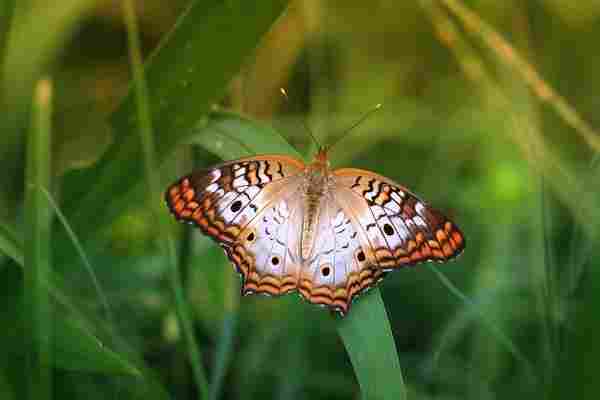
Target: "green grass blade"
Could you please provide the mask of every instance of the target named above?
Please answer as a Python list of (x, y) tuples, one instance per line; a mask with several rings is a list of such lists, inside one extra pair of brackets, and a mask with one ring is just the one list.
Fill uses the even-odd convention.
[(523, 364), (531, 377), (537, 380), (537, 376), (534, 374), (534, 370), (531, 363), (522, 353), (508, 336), (494, 323), (487, 318), (478, 308), (477, 304), (472, 301), (463, 293), (437, 268), (433, 265), (429, 263), (428, 267), (438, 278), (447, 289), (462, 302), (473, 310), (496, 338), (513, 356), (517, 360)]
[(11, 25), (12, 20), (15, 7), (15, 0), (5, 0), (0, 3), (0, 71), (3, 71), (4, 59), (5, 55), (5, 51), (9, 29)]
[[(364, 399), (390, 399), (399, 400), (406, 399), (406, 392), (396, 348), (386, 311), (378, 288), (374, 288), (353, 304), (352, 310), (347, 317), (338, 322), (338, 332), (351, 359)], [(298, 152), (292, 147), (273, 129), (264, 125), (230, 113), (216, 112), (211, 114), (208, 123), (201, 129), (196, 129), (196, 137), (190, 138), (191, 142), (202, 145), (207, 149), (224, 158), (230, 158), (244, 156), (251, 150), (257, 153), (277, 153), (298, 156)]]
[[(146, 79), (155, 137), (157, 164), (171, 153), (177, 143), (192, 134), (191, 129), (210, 108), (211, 104), (222, 96), (228, 83), (257, 44), (260, 39), (284, 9), (285, 2), (281, 0), (265, 0), (257, 2), (220, 2), (208, 8), (204, 2), (194, 1), (150, 59), (146, 69)], [(64, 210), (69, 210), (67, 216), (83, 239), (91, 236), (112, 222), (129, 204), (128, 194), (141, 182), (143, 175), (139, 137), (134, 134), (137, 126), (134, 97), (131, 92), (112, 117), (115, 141), (97, 165), (91, 169), (70, 174), (65, 185), (68, 191), (65, 195)]]
[(51, 398), (52, 386), (52, 378), (50, 365), (52, 365), (52, 352), (50, 343), (43, 339), (52, 333), (50, 301), (43, 283), (50, 273), (51, 211), (40, 188), (50, 186), (50, 160), (51, 104), (52, 88), (50, 80), (42, 80), (37, 85), (33, 101), (31, 130), (28, 137), (27, 158), (25, 212), (26, 232), (24, 266), (24, 290), (26, 309), (26, 321), (30, 338), (28, 360), (28, 398), (41, 400)]
[(48, 191), (41, 187), (41, 189), (48, 202), (64, 228), (76, 249), (80, 257), (97, 293), (103, 308), (106, 317), (110, 324), (114, 326), (111, 310), (107, 298), (102, 289), (91, 264), (82, 246), (75, 233), (72, 229), (66, 218)]
[(4, 253), (7, 256), (14, 260), (17, 264), (22, 265), (24, 264), (23, 255), (23, 246), (22, 241), (19, 240), (17, 236), (12, 229), (7, 223), (0, 223), (0, 252)]
[(408, 399), (395, 344), (387, 314), (379, 289), (375, 288), (354, 303), (350, 312), (344, 319), (338, 322), (338, 332), (343, 341), (350, 358), (362, 392), (362, 399), (395, 399), (399, 400)]
[(228, 365), (232, 355), (234, 342), (238, 325), (238, 317), (237, 310), (226, 309), (226, 313), (223, 319), (221, 333), (216, 351), (213, 373), (211, 377), (211, 383), (209, 395), (209, 400), (217, 400), (221, 393)]
[[(37, 339), (37, 343), (53, 349), (52, 363), (56, 367), (64, 370), (141, 376), (141, 372), (127, 360), (106, 346), (82, 323), (85, 317), (76, 308), (74, 304), (52, 283), (53, 279), (48, 276), (43, 276), (41, 284), (49, 299), (66, 310), (70, 316), (61, 313), (52, 320), (53, 336), (46, 334)], [(20, 266), (24, 267), (22, 245), (20, 241), (8, 226), (0, 226), (0, 249), (16, 261)], [(86, 268), (94, 274), (80, 244), (61, 213), (45, 189), (39, 188), (45, 200), (55, 211), (72, 238), (74, 243), (81, 255)], [(7, 319), (6, 327), (19, 318), (18, 313)], [(100, 289), (99, 295), (106, 308), (108, 305)], [(99, 286), (96, 281), (97, 289), (98, 291)]]
[(2, 393), (3, 397), (4, 400), (10, 400), (17, 399), (17, 397), (15, 393), (14, 394), (14, 389), (7, 379), (8, 378), (3, 375), (5, 374), (1, 374), (0, 377), (0, 393)]
[(139, 131), (141, 138), (150, 205), (160, 231), (164, 233), (160, 242), (163, 252), (169, 265), (171, 287), (174, 294), (176, 311), (183, 331), (187, 347), (189, 360), (191, 364), (196, 385), (201, 399), (206, 399), (208, 395), (208, 385), (205, 372), (200, 362), (202, 358), (194, 336), (192, 320), (186, 303), (174, 249), (174, 244), (168, 228), (167, 215), (159, 206), (160, 202), (154, 201), (156, 195), (162, 192), (159, 187), (160, 180), (157, 173), (157, 164), (155, 160), (155, 153), (154, 140), (149, 99), (144, 74), (138, 28), (132, 0), (127, 0), (122, 4), (127, 28), (130, 58), (134, 80), (134, 86), (136, 95), (137, 113), (137, 118), (139, 122)]
[[(0, 8), (7, 20), (0, 23), (7, 23), (0, 28), (5, 33), (4, 43), (0, 43), (0, 50), (5, 50), (0, 58), (0, 79), (3, 91), (0, 95), (0, 103), (3, 103), (3, 117), (0, 121), (0, 129), (2, 133), (0, 152), (0, 159), (13, 160), (19, 146), (22, 142), (22, 128), (31, 92), (39, 75), (55, 57), (71, 34), (82, 16), (97, 3), (93, 0), (65, 0), (53, 3), (51, 8), (41, 2), (29, 1), (3, 1)], [(44, 26), (43, 35), (39, 29)]]
[[(76, 310), (71, 302), (54, 284), (55, 277), (50, 269), (50, 225), (52, 206), (47, 188), (50, 184), (50, 111), (49, 94), (51, 90), (49, 81), (41, 81), (38, 86), (32, 113), (32, 129), (28, 139), (28, 150), (25, 211), (25, 245), (7, 224), (0, 226), (0, 249), (24, 268), (25, 283), (25, 303), (27, 307), (27, 330), (31, 337), (27, 346), (32, 352), (28, 371), (34, 371), (27, 374), (30, 380), (30, 395), (34, 398), (48, 398), (51, 393), (52, 381), (50, 377), (52, 366), (68, 370), (131, 374), (139, 376), (140, 372), (126, 360), (106, 347), (86, 328), (81, 324), (83, 316)], [(68, 318), (62, 313), (54, 317), (52, 309), (55, 303), (74, 313)]]
[(50, 186), (50, 175), (51, 85), (50, 81), (44, 80), (38, 84), (32, 110), (32, 129), (28, 139), (25, 210), (26, 230), (24, 265), (24, 276), (27, 332), (30, 332), (30, 354), (28, 368), (30, 398), (41, 399), (51, 398), (52, 388), (52, 366), (69, 370), (119, 373), (140, 375), (138, 370), (117, 354), (108, 349), (92, 334), (74, 319), (59, 315), (54, 319), (51, 299), (56, 298), (60, 303), (60, 298), (50, 295), (57, 292), (49, 282), (51, 281), (50, 254), (52, 204), (48, 200), (48, 193), (45, 188)]
[(600, 318), (598, 318), (598, 310), (600, 306), (600, 271), (595, 264), (590, 264), (587, 272), (586, 279), (582, 280), (580, 289), (581, 297), (577, 299), (579, 307), (571, 317), (567, 330), (564, 335), (563, 352), (560, 356), (559, 363), (559, 370), (560, 378), (552, 382), (552, 394), (551, 399), (563, 399), (567, 398), (580, 399), (592, 399), (597, 397), (600, 392), (600, 380), (594, 379), (600, 357), (600, 348), (593, 345), (600, 333)]
[[(78, 372), (87, 372), (110, 375), (128, 375), (138, 378), (143, 375), (138, 368), (124, 357), (109, 348), (93, 334), (86, 321), (82, 315), (55, 306), (52, 324), (52, 331), (46, 331), (31, 344), (35, 346), (43, 346), (52, 350), (52, 359), (45, 362), (52, 362), (52, 366), (59, 370)], [(26, 322), (23, 328), (28, 329), (27, 320), (23, 315), (20, 308), (13, 306), (4, 310), (0, 315), (0, 324), (5, 327), (2, 338), (7, 350), (5, 355), (7, 359), (21, 357), (22, 348), (11, 344), (19, 343), (23, 334), (22, 321)], [(49, 365), (43, 364), (45, 369)], [(17, 300), (16, 305), (21, 303)]]
[(483, 44), (491, 49), (499, 62), (514, 69), (520, 79), (529, 86), (539, 99), (549, 104), (553, 110), (562, 120), (573, 128), (589, 146), (597, 152), (600, 151), (600, 136), (587, 121), (583, 119), (577, 111), (571, 105), (566, 98), (560, 95), (538, 72), (502, 35), (459, 0), (436, 0), (446, 7), (448, 11), (460, 21), (465, 30), (480, 38)]
[(223, 277), (223, 295), (224, 299), (223, 304), (224, 315), (221, 324), (221, 330), (216, 349), (215, 358), (211, 379), (209, 399), (213, 400), (217, 400), (221, 394), (227, 371), (234, 351), (234, 347), (239, 321), (239, 306), (240, 300), (239, 279), (232, 274), (225, 274)]
[[(44, 296), (65, 309), (72, 316), (68, 317), (63, 312), (52, 319), (52, 337), (47, 332), (35, 341), (39, 345), (52, 349), (53, 356), (51, 361), (54, 366), (64, 370), (114, 374), (123, 374), (140, 376), (141, 372), (130, 362), (101, 343), (95, 335), (82, 323), (85, 317), (77, 310), (74, 304), (52, 283), (50, 276), (42, 276), (40, 284), (46, 293)], [(0, 249), (13, 258), (20, 266), (25, 267), (21, 242), (8, 226), (0, 226)], [(57, 207), (48, 201), (49, 193), (41, 187), (40, 191), (47, 203), (51, 205), (58, 214), (60, 219), (64, 218)], [(80, 251), (87, 269), (91, 268), (76, 237), (73, 237), (74, 242)], [(19, 316), (15, 309), (15, 315), (7, 319), (6, 326), (10, 326)], [(64, 226), (69, 230), (68, 224)]]
[(54, 335), (50, 344), (54, 351), (54, 357), (53, 364), (58, 368), (69, 371), (87, 372), (130, 375), (138, 377), (142, 376), (141, 371), (134, 365), (118, 353), (105, 346), (96, 336), (89, 331), (79, 318), (62, 317), (54, 319)]

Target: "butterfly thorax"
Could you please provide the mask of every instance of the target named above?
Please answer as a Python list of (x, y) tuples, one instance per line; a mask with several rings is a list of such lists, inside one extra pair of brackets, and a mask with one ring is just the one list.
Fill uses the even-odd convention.
[(311, 254), (314, 245), (316, 229), (318, 225), (321, 209), (322, 211), (321, 203), (327, 201), (331, 194), (331, 190), (334, 183), (333, 178), (330, 173), (329, 166), (325, 149), (320, 149), (314, 161), (305, 169), (305, 180), (302, 189), (304, 208), (305, 212), (303, 216), (301, 243), (301, 255), (303, 260), (308, 260)]

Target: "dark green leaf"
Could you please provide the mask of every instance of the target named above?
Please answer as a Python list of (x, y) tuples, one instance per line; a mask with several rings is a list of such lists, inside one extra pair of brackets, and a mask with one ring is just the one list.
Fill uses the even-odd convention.
[[(146, 69), (146, 76), (157, 151), (157, 161), (161, 161), (172, 152), (176, 144), (192, 133), (192, 129), (209, 109), (212, 102), (217, 101), (224, 93), (225, 87), (263, 35), (284, 9), (285, 2), (280, 0), (254, 2), (221, 2), (209, 8), (202, 2), (193, 2), (148, 62)], [(137, 125), (134, 97), (131, 92), (111, 119), (116, 140), (98, 164), (93, 168), (71, 174), (65, 185), (68, 189), (64, 209), (69, 211), (68, 219), (75, 224), (75, 230), (86, 237), (107, 226), (122, 212), (127, 202), (127, 195), (141, 182), (143, 169), (140, 140), (136, 133)]]

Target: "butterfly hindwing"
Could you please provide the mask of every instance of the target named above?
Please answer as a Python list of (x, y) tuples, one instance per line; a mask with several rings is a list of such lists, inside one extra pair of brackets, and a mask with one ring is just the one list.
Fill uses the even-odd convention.
[[(281, 295), (296, 289), (300, 267), (299, 250), (299, 244), (300, 232), (298, 228), (301, 224), (301, 214), (302, 210), (299, 200), (298, 186), (291, 185), (290, 190), (271, 202), (253, 221), (248, 224), (234, 245), (227, 252), (245, 253), (247, 262), (243, 264), (241, 271), (245, 278), (242, 288), (242, 294), (263, 293), (271, 295)], [(235, 258), (235, 253), (229, 258)]]
[(314, 252), (302, 268), (298, 287), (302, 296), (310, 302), (327, 306), (343, 315), (348, 312), (352, 299), (360, 293), (376, 284), (384, 276), (384, 271), (375, 267), (373, 255), (368, 246), (363, 245), (364, 241), (363, 232), (356, 228), (356, 220), (350, 211), (344, 210), (340, 204), (333, 198), (324, 203), (317, 233), (317, 246)]

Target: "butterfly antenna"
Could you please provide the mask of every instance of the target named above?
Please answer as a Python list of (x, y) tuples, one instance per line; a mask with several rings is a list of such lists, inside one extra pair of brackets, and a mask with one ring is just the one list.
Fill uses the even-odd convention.
[[(306, 122), (306, 121), (303, 117), (302, 122), (302, 123), (305, 129), (309, 134), (311, 138), (320, 150), (321, 147), (322, 149), (322, 147), (319, 141), (317, 140), (315, 135)], [(288, 103), (290, 103), (290, 100), (286, 90), (284, 88), (280, 88), (281, 93)]]
[(343, 131), (342, 132), (334, 142), (330, 145), (327, 147), (330, 149), (342, 139), (351, 131), (362, 123), (369, 117), (374, 113), (380, 109), (381, 109), (382, 105), (380, 102), (373, 107), (362, 115), (359, 119), (348, 128)]

